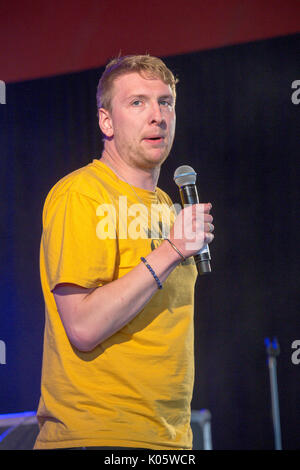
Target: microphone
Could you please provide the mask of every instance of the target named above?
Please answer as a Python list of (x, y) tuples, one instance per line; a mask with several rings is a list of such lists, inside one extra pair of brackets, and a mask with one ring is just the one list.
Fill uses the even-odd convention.
[[(196, 178), (197, 174), (193, 168), (187, 165), (184, 165), (177, 168), (174, 174), (174, 180), (177, 185), (179, 189), (181, 200), (183, 207), (188, 204), (199, 204), (199, 199), (196, 184)], [(194, 258), (198, 272), (201, 275), (206, 274), (211, 272), (211, 267), (210, 262), (211, 258), (209, 248), (207, 244), (194, 256)]]

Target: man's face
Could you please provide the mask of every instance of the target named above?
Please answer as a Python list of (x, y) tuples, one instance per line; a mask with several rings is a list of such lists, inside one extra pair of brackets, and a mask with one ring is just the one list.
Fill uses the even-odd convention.
[(139, 73), (130, 73), (119, 77), (115, 80), (112, 91), (111, 110), (109, 114), (110, 134), (106, 133), (111, 139), (119, 156), (130, 166), (148, 169), (160, 166), (167, 157), (171, 149), (174, 139), (176, 118), (175, 113), (175, 101), (170, 87), (158, 78), (143, 78)]

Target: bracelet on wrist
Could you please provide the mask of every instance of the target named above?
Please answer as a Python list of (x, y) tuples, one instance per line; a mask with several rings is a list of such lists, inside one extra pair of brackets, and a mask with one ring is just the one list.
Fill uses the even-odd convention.
[(154, 278), (157, 284), (158, 288), (158, 289), (162, 289), (163, 287), (161, 282), (152, 268), (144, 257), (140, 257), (141, 261), (143, 262), (150, 272)]
[(170, 239), (166, 238), (164, 239), (167, 240), (174, 250), (180, 255), (184, 262), (186, 259), (186, 258), (175, 245)]

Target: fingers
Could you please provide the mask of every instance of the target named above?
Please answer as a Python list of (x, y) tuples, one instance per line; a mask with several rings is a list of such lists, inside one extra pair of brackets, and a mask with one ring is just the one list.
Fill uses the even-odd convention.
[(213, 241), (214, 237), (213, 233), (209, 232), (205, 232), (204, 235), (204, 243), (207, 244), (211, 243)]
[(200, 203), (196, 204), (193, 204), (189, 207), (192, 207), (194, 211), (196, 209), (206, 214), (210, 214), (209, 213), (212, 207), (212, 204), (210, 203)]
[(213, 220), (213, 216), (209, 213), (212, 207), (211, 203), (207, 203), (205, 204), (195, 204), (190, 206), (184, 209), (187, 217), (191, 216), (192, 223), (194, 228), (200, 229), (206, 232), (212, 232), (214, 229), (214, 225), (212, 224)]
[(211, 223), (205, 223), (204, 226), (204, 231), (207, 233), (212, 233), (214, 230), (214, 225)]
[(214, 231), (213, 218), (209, 211), (213, 208), (210, 202), (202, 204), (187, 205), (178, 215), (172, 229), (170, 236), (182, 253), (187, 257), (197, 253), (204, 245), (212, 242), (214, 238), (213, 231)]
[(203, 215), (203, 219), (204, 225), (203, 223), (204, 237), (204, 243), (208, 244), (212, 242), (214, 238), (213, 232), (215, 228), (212, 222), (213, 222), (213, 218), (210, 212), (212, 205), (211, 203), (204, 203), (206, 204), (202, 204)]
[(214, 237), (213, 233), (215, 226), (212, 224), (213, 218), (209, 213), (212, 207), (211, 203), (207, 203), (206, 205), (205, 203), (204, 218), (204, 239), (207, 244), (211, 243), (213, 241)]
[[(205, 204), (195, 204), (191, 206), (190, 206), (192, 213), (191, 211), (193, 221), (197, 220), (201, 220), (202, 223), (207, 223), (212, 225), (213, 219), (212, 215), (209, 213), (212, 207), (213, 206), (209, 203)], [(212, 228), (209, 226), (208, 226), (208, 227)]]
[(210, 203), (202, 203), (200, 204), (194, 204), (195, 208), (196, 207), (198, 206), (198, 210), (202, 211), (205, 214), (209, 214), (211, 209), (212, 209), (212, 204)]
[(206, 213), (209, 213), (212, 207), (212, 204), (210, 203), (205, 203), (203, 204), (204, 208), (204, 212)]

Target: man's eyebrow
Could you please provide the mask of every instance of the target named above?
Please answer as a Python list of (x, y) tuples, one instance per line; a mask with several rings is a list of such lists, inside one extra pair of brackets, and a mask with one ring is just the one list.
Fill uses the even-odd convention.
[[(149, 97), (149, 95), (141, 94), (134, 94), (127, 97), (126, 100), (130, 101), (132, 99), (148, 99)], [(162, 95), (159, 95), (158, 99), (160, 100), (165, 99), (169, 99), (173, 101), (174, 101), (174, 98), (172, 94), (166, 94)]]
[(143, 94), (135, 94), (128, 96), (126, 99), (130, 100), (134, 98), (137, 99), (137, 98), (139, 99), (143, 99), (148, 98), (148, 96)]
[(169, 100), (174, 101), (174, 96), (171, 94), (167, 94), (159, 96), (160, 101), (162, 99), (171, 99)]

